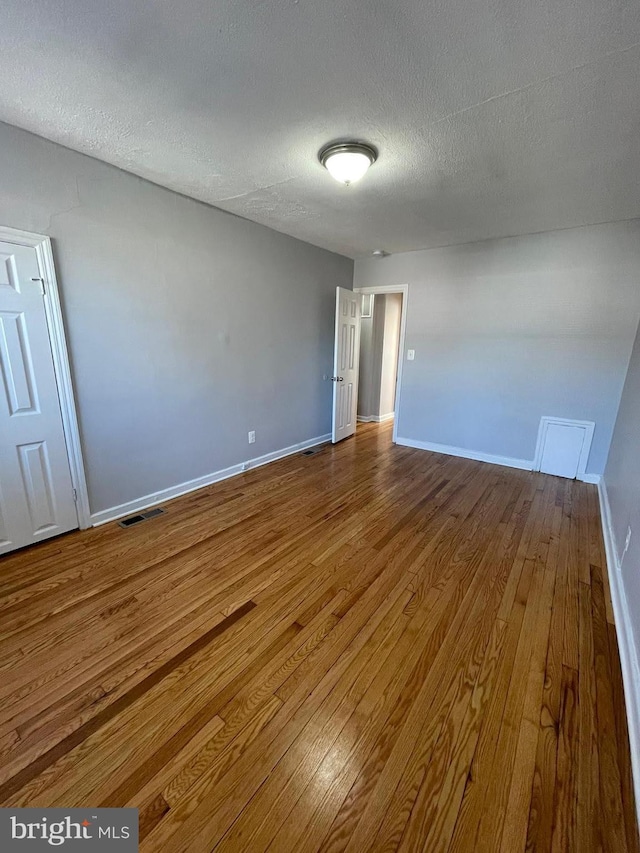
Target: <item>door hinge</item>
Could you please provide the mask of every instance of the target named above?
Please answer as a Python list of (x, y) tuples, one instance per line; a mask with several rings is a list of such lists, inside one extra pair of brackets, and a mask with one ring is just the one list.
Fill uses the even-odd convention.
[(45, 296), (45, 280), (41, 277), (34, 277), (30, 279), (35, 282), (39, 282), (40, 284), (41, 294)]
[(74, 502), (78, 503), (77, 502), (78, 497), (77, 495), (77, 491), (74, 487), (72, 490), (73, 498)]

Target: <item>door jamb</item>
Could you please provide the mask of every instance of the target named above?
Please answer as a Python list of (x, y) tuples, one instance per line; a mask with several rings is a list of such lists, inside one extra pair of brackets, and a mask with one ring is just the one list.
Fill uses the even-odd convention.
[(76, 497), (76, 509), (80, 530), (92, 527), (87, 488), (69, 359), (51, 241), (47, 236), (0, 225), (0, 241), (35, 248), (40, 273), (44, 284), (44, 304), (62, 418), (64, 434), (72, 482)]
[(397, 285), (389, 285), (354, 287), (353, 290), (355, 293), (366, 294), (382, 295), (390, 293), (401, 293), (403, 297), (402, 301), (399, 348), (398, 352), (397, 381), (394, 410), (394, 420), (392, 438), (393, 443), (397, 443), (398, 421), (403, 386), (402, 381), (405, 352), (406, 323), (408, 304), (409, 288), (409, 284), (399, 284)]

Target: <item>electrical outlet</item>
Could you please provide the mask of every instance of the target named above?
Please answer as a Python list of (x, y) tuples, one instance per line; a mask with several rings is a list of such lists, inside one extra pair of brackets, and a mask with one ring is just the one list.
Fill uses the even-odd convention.
[(626, 553), (629, 547), (632, 533), (631, 526), (628, 526), (628, 528), (626, 536), (625, 544), (623, 553)]
[(251, 444), (255, 443), (256, 439), (256, 434), (255, 430), (253, 430), (248, 432), (248, 443)]

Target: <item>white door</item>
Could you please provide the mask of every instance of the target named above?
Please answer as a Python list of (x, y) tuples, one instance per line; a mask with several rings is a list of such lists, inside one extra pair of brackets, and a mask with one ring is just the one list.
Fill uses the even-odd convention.
[(356, 428), (357, 412), (357, 392), (359, 364), (361, 295), (337, 286), (336, 305), (333, 389), (332, 441), (335, 443), (353, 434)]
[(48, 330), (39, 267), (35, 249), (0, 241), (0, 553), (4, 553), (78, 527), (78, 522)]

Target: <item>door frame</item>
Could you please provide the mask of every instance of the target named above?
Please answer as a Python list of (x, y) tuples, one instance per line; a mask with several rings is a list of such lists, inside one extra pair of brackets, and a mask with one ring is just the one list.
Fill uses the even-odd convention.
[(403, 384), (402, 386), (403, 368), (405, 357), (406, 320), (407, 316), (409, 289), (408, 284), (365, 286), (353, 288), (354, 293), (380, 295), (395, 293), (402, 293), (402, 302), (400, 332), (400, 337), (398, 351), (397, 380), (394, 409), (394, 420), (392, 436), (392, 442), (397, 443), (398, 421)]
[(80, 529), (86, 529), (92, 526), (91, 522), (87, 488), (76, 408), (62, 312), (51, 241), (47, 236), (0, 225), (0, 241), (10, 243), (35, 249), (40, 275), (43, 281), (45, 313), (57, 387), (72, 485), (75, 491), (77, 516)]

